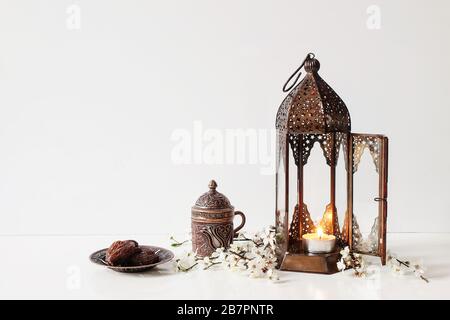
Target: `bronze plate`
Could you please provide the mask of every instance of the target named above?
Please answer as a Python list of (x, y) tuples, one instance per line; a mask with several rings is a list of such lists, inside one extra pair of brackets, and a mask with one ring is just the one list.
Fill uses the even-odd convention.
[(129, 273), (133, 273), (146, 271), (151, 269), (158, 265), (169, 262), (174, 258), (174, 254), (169, 250), (162, 248), (154, 246), (139, 246), (142, 247), (147, 248), (155, 251), (159, 259), (159, 261), (155, 263), (147, 265), (133, 266), (111, 266), (107, 264), (105, 260), (107, 248), (97, 251), (91, 254), (89, 258), (91, 262), (99, 265), (104, 266), (110, 269), (118, 272)]

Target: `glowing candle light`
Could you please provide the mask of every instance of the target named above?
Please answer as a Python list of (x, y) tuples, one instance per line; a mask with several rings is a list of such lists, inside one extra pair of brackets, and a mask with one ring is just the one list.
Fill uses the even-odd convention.
[(304, 248), (307, 252), (314, 253), (328, 253), (334, 251), (336, 238), (334, 235), (329, 235), (324, 233), (322, 227), (317, 227), (316, 232), (314, 233), (309, 233), (302, 236)]

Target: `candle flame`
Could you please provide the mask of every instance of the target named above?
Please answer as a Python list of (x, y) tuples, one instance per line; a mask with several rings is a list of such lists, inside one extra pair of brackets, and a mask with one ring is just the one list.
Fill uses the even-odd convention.
[(320, 239), (321, 237), (322, 239), (323, 233), (323, 229), (320, 227), (317, 228), (317, 233)]

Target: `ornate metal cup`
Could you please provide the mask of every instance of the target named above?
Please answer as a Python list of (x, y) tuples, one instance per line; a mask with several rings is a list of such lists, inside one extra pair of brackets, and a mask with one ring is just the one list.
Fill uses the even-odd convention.
[[(209, 184), (210, 190), (202, 195), (196, 202), (191, 211), (192, 227), (192, 243), (193, 251), (200, 257), (210, 256), (216, 249), (221, 247), (228, 248), (232, 242), (234, 237), (237, 233), (244, 225), (246, 221), (245, 215), (240, 211), (234, 211), (234, 207), (230, 203), (227, 197), (216, 191), (217, 184), (213, 179)], [(242, 219), (241, 224), (234, 230), (233, 221), (236, 215), (240, 215)]]

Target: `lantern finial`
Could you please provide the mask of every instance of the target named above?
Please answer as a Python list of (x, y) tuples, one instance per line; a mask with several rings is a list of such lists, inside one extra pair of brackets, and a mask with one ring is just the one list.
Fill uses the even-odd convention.
[(320, 63), (317, 59), (313, 58), (309, 58), (309, 56), (308, 56), (304, 63), (304, 67), (306, 72), (310, 73), (317, 72), (320, 68)]
[[(307, 55), (301, 64), (296, 70), (289, 78), (286, 82), (283, 87), (283, 92), (289, 92), (297, 83), (302, 73), (301, 74), (301, 70), (305, 65), (306, 61), (313, 60), (315, 60), (315, 54), (313, 53), (308, 53)], [(291, 81), (297, 74), (297, 76), (295, 80), (292, 84), (288, 86), (288, 85)], [(319, 62), (316, 59), (317, 63)], [(320, 68), (320, 63), (319, 66)]]

